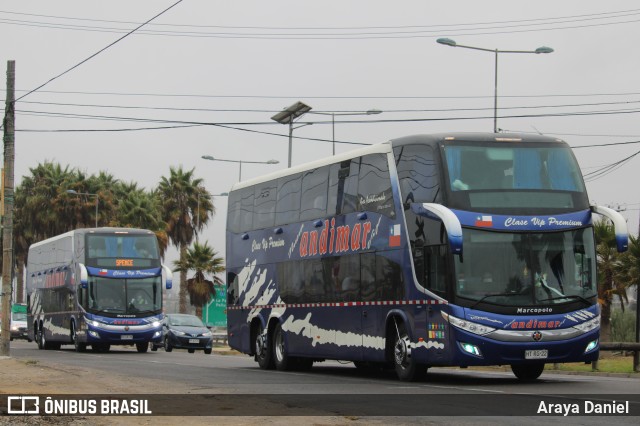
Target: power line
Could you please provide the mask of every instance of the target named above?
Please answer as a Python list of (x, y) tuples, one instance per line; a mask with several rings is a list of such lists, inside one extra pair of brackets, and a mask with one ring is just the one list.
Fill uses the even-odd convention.
[[(373, 96), (325, 96), (313, 95), (309, 96), (299, 95), (214, 95), (199, 94), (142, 93), (128, 92), (100, 92), (78, 91), (65, 91), (39, 90), (39, 93), (68, 94), (88, 95), (125, 96), (171, 97), (204, 98), (219, 98), (224, 99), (228, 98), (269, 99), (283, 99), (287, 100), (298, 99), (419, 99), (484, 99), (489, 98), (493, 99), (494, 95), (475, 95), (453, 96)], [(622, 96), (639, 96), (640, 92), (619, 92), (617, 93), (594, 93), (572, 94), (560, 94), (556, 93), (550, 94), (522, 95), (502, 95), (499, 97), (503, 99), (512, 98), (543, 98), (566, 97), (599, 97)], [(16, 92), (27, 91), (17, 89)], [(0, 88), (0, 93), (6, 90)]]
[[(340, 26), (322, 27), (280, 27), (258, 26), (239, 26), (217, 25), (172, 24), (162, 23), (151, 24), (148, 26), (169, 27), (210, 28), (242, 29), (283, 30), (357, 30), (380, 29), (416, 28), (451, 27), (481, 25), (487, 25), (530, 22), (535, 22), (549, 20), (555, 21), (576, 18), (593, 18), (600, 17), (599, 19), (632, 15), (637, 14), (640, 9), (630, 9), (618, 11), (594, 13), (590, 14), (564, 16), (558, 17), (534, 18), (519, 20), (495, 21), (472, 23), (444, 24), (434, 26), (432, 25), (410, 25), (388, 26), (370, 26), (344, 27)], [(67, 20), (110, 23), (130, 25), (140, 23), (131, 21), (104, 20), (102, 19), (68, 17), (64, 16), (23, 13), (8, 11), (0, 11), (0, 13), (14, 15), (50, 18)], [(617, 15), (615, 16), (606, 16), (608, 15)]]
[(59, 78), (73, 70), (103, 52), (121, 41), (141, 28), (148, 23), (167, 12), (169, 10), (176, 6), (184, 0), (178, 0), (178, 1), (161, 12), (127, 33), (123, 36), (88, 57), (65, 71), (54, 77), (49, 80), (41, 85), (23, 95), (16, 100), (16, 102), (19, 101), (30, 94), (40, 89), (55, 80)]
[[(269, 114), (281, 111), (280, 110), (248, 109), (226, 109), (204, 108), (155, 107), (151, 106), (115, 105), (93, 104), (53, 102), (29, 101), (23, 101), (23, 104), (52, 105), (57, 106), (67, 106), (118, 109), (136, 109), (197, 112), (238, 112), (265, 113)], [(621, 101), (617, 102), (606, 102), (590, 103), (570, 104), (548, 105), (515, 106), (507, 107), (501, 107), (500, 110), (532, 109), (553, 108), (562, 108), (613, 105), (627, 105), (640, 103), (640, 101)], [(448, 108), (426, 109), (385, 109), (384, 113), (404, 113), (427, 112), (479, 111), (494, 110), (490, 107), (482, 107), (478, 108)], [(346, 113), (357, 112), (352, 110), (342, 110), (338, 111), (314, 111), (325, 113), (331, 112), (338, 113)]]
[[(464, 35), (495, 34), (559, 30), (633, 23), (638, 22), (637, 18), (632, 20), (552, 27), (549, 26), (582, 22), (618, 19), (638, 15), (638, 10), (611, 12), (599, 14), (573, 16), (562, 18), (553, 18), (468, 24), (461, 24), (421, 26), (377, 27), (320, 27), (312, 28), (290, 27), (247, 27), (213, 26), (175, 25), (180, 27), (195, 28), (212, 28), (236, 31), (250, 29), (264, 31), (287, 31), (280, 33), (213, 32), (191, 31), (159, 30), (146, 29), (139, 31), (139, 34), (160, 36), (189, 37), (257, 39), (370, 39), (416, 38), (435, 37), (451, 34)], [(57, 23), (28, 21), (11, 19), (1, 19), (5, 24), (71, 30), (92, 31), (117, 33), (127, 31), (119, 28), (90, 26)], [(122, 24), (131, 24), (131, 22), (107, 21), (92, 20), (92, 22), (104, 22)], [(543, 26), (548, 28), (533, 28), (509, 31), (504, 29)], [(301, 30), (308, 32), (296, 33), (290, 32)], [(471, 33), (462, 33), (458, 31), (474, 31)], [(331, 32), (311, 32), (307, 31), (333, 31)], [(366, 31), (378, 30), (376, 32), (361, 32)], [(346, 33), (334, 31), (352, 31)]]

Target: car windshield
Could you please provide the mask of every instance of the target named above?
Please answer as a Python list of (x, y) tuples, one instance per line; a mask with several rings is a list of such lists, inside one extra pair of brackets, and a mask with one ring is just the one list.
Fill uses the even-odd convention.
[(27, 314), (22, 312), (16, 312), (12, 313), (12, 319), (15, 321), (26, 321), (27, 319)]
[(169, 324), (175, 326), (187, 326), (200, 327), (204, 327), (203, 323), (198, 317), (189, 315), (183, 316), (169, 316)]

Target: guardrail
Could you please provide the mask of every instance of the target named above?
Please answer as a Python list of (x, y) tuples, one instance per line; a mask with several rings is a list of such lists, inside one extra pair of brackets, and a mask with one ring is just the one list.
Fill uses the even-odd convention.
[(212, 333), (213, 337), (213, 341), (216, 343), (221, 343), (226, 345), (228, 337), (226, 332), (214, 332)]
[[(640, 372), (640, 364), (639, 360), (640, 348), (640, 343), (630, 342), (600, 342), (600, 350), (605, 351), (634, 351), (633, 364), (633, 370), (636, 372)], [(592, 362), (592, 371), (597, 371), (598, 362)]]

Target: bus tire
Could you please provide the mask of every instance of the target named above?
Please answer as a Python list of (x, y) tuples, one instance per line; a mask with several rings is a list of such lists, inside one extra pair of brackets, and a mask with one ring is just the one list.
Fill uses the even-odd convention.
[(426, 365), (417, 363), (411, 355), (411, 350), (410, 339), (405, 327), (404, 324), (397, 324), (397, 330), (393, 330), (393, 360), (396, 373), (399, 379), (403, 381), (414, 381), (423, 380), (426, 376), (427, 369)]
[(278, 323), (275, 328), (273, 332), (273, 355), (275, 366), (278, 371), (286, 371), (291, 369), (296, 365), (296, 360), (291, 357), (287, 354), (287, 349), (285, 341), (285, 337), (280, 323)]
[(45, 334), (43, 329), (39, 327), (38, 332), (38, 348), (42, 350), (44, 350), (48, 349), (48, 343), (47, 345)]
[(148, 351), (149, 345), (148, 343), (137, 343), (136, 346), (137, 352), (140, 353), (145, 353)]
[(273, 340), (268, 333), (264, 333), (264, 329), (260, 324), (256, 328), (254, 344), (254, 349), (255, 353), (254, 358), (259, 365), (261, 369), (269, 370), (274, 368), (272, 345)]
[(75, 322), (71, 322), (71, 338), (76, 352), (86, 352), (86, 350), (87, 344), (83, 342), (79, 342), (78, 339), (77, 333), (76, 331)]
[(511, 367), (513, 373), (519, 380), (527, 382), (536, 380), (542, 373), (544, 369), (544, 363), (538, 363), (534, 364), (512, 364)]

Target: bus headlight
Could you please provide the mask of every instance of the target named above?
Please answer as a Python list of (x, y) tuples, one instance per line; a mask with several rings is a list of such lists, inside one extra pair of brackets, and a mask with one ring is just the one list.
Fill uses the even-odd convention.
[(598, 339), (595, 340), (590, 342), (587, 346), (584, 352), (585, 354), (592, 351), (598, 347)]
[(459, 342), (460, 347), (464, 350), (463, 351), (467, 353), (478, 357), (482, 357), (481, 353), (478, 347), (475, 345), (468, 343)]
[(461, 319), (441, 311), (442, 316), (452, 325), (455, 327), (480, 336), (488, 334), (496, 330), (495, 328), (473, 322)]
[(162, 324), (158, 321), (154, 321), (152, 324), (153, 327), (158, 327)]
[(600, 316), (598, 316), (598, 317), (580, 324), (573, 326), (573, 328), (577, 329), (584, 333), (597, 329), (600, 325)]

